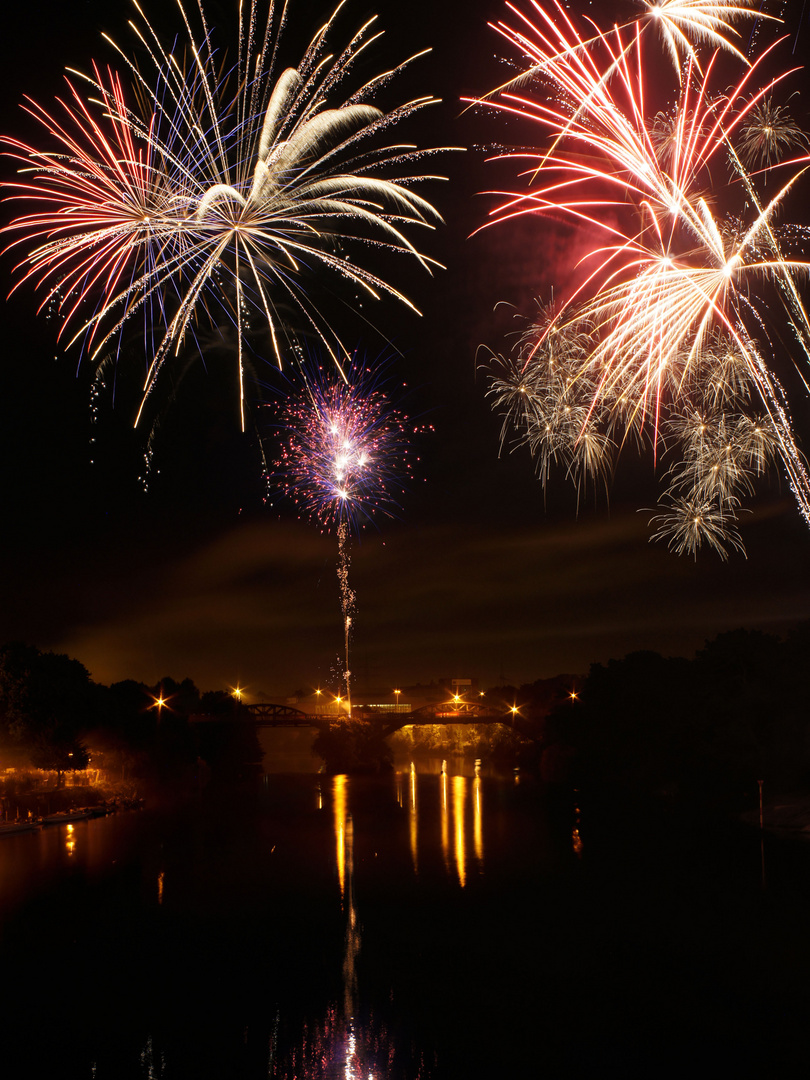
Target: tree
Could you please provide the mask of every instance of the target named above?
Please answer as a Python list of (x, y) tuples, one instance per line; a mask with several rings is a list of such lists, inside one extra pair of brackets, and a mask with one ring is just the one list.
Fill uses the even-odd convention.
[(65, 771), (86, 768), (88, 756), (81, 735), (97, 723), (99, 712), (99, 688), (93, 683), (87, 670), (80, 662), (62, 654), (44, 653), (32, 646), (21, 643), (10, 643), (0, 648), (0, 726), (3, 742), (25, 748), (34, 766), (57, 770), (57, 783), (62, 784)]

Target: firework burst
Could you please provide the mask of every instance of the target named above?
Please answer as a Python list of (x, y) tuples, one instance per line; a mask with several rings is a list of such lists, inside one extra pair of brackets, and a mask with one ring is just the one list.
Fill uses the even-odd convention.
[(301, 366), (299, 393), (290, 393), (281, 408), (278, 426), (281, 448), (268, 480), (270, 488), (279, 490), (295, 504), (299, 514), (327, 531), (336, 531), (338, 540), (338, 579), (344, 628), (346, 697), (351, 712), (349, 651), (356, 597), (349, 583), (351, 534), (382, 517), (394, 517), (405, 485), (412, 474), (412, 457), (409, 436), (420, 431), (418, 425), (409, 424), (404, 414), (391, 406), (382, 366), (368, 367), (356, 361), (342, 380), (333, 367), (326, 369)]
[(754, 494), (756, 481), (771, 471), (780, 451), (779, 432), (768, 415), (754, 411), (758, 401), (749, 369), (732, 344), (715, 332), (689, 364), (685, 355), (669, 369), (667, 391), (659, 404), (655, 418), (657, 430), (637, 404), (629, 386), (606, 398), (581, 364), (591, 338), (582, 326), (573, 335), (556, 325), (553, 305), (540, 310), (544, 317), (521, 336), (513, 357), (494, 357), (490, 367), (488, 395), (503, 419), (502, 446), (529, 448), (545, 493), (554, 467), (562, 469), (575, 484), (579, 497), (589, 482), (608, 490), (620, 451), (629, 440), (638, 451), (655, 450), (657, 442), (670, 465), (665, 475), (668, 482), (652, 521), (656, 528), (652, 539), (668, 539), (671, 550), (694, 555), (704, 542), (726, 559), (729, 547), (744, 552), (737, 526), (742, 501)]
[[(741, 387), (764, 415), (739, 417), (769, 434), (754, 472), (761, 472), (772, 448), (781, 462), (805, 518), (810, 523), (810, 479), (795, 440), (783, 388), (764, 358), (772, 349), (766, 329), (773, 324), (775, 299), (806, 360), (810, 362), (810, 324), (797, 283), (810, 269), (806, 260), (786, 255), (790, 228), (778, 221), (809, 163), (807, 158), (779, 161), (785, 151), (806, 146), (806, 140), (771, 98), (790, 71), (764, 78), (764, 64), (773, 62), (774, 45), (746, 62), (740, 79), (729, 88), (718, 59), (733, 17), (756, 14), (746, 5), (650, 4), (639, 23), (581, 36), (559, 4), (550, 13), (533, 2), (536, 25), (520, 14), (519, 30), (501, 33), (517, 46), (542, 93), (520, 93), (514, 83), (482, 104), (529, 121), (541, 129), (546, 149), (506, 156), (527, 163), (525, 192), (502, 192), (491, 223), (539, 214), (565, 219), (599, 237), (580, 265), (581, 275), (571, 295), (518, 358), (519, 383), (535, 368), (551, 336), (589, 330), (566, 374), (582, 412), (577, 433), (566, 438), (570, 456), (581, 446), (595, 446), (594, 460), (601, 460), (612, 446), (594, 440), (598, 430), (620, 442), (646, 432), (655, 457), (666, 444), (664, 418), (674, 431), (673, 409), (702, 411), (726, 396), (739, 412)], [(692, 551), (705, 523), (705, 540), (717, 549), (719, 521), (733, 521), (740, 490), (749, 492), (747, 453), (732, 441), (723, 461), (715, 455), (705, 472), (703, 454), (677, 476), (669, 492), (692, 525), (680, 530), (676, 549)], [(644, 31), (650, 19), (659, 22), (668, 46), (685, 56), (671, 105), (655, 109), (646, 79), (650, 59)], [(774, 190), (759, 189), (747, 167), (753, 162), (783, 171)], [(491, 387), (496, 405), (508, 418), (505, 389), (496, 378)], [(725, 501), (710, 483), (719, 476), (735, 492)], [(557, 398), (551, 391), (533, 409), (548, 412)], [(705, 63), (697, 50), (701, 40), (715, 47)], [(538, 455), (542, 480), (546, 478), (543, 454)], [(655, 537), (673, 525), (666, 519)], [(703, 512), (710, 503), (719, 516)], [(543, 435), (534, 421), (535, 441)]]
[(382, 368), (365, 366), (356, 360), (346, 371), (346, 382), (331, 368), (303, 366), (296, 382), (298, 389), (289, 390), (289, 399), (278, 407), (281, 449), (269, 479), (270, 486), (281, 490), (295, 505), (299, 514), (329, 532), (343, 524), (356, 533), (379, 517), (395, 517), (403, 488), (412, 472), (412, 454), (408, 436), (419, 427), (408, 423), (403, 413), (391, 406)]
[(808, 143), (807, 136), (791, 117), (786, 106), (775, 105), (770, 97), (764, 97), (757, 102), (742, 126), (738, 149), (741, 160), (747, 168), (768, 167), (780, 161), (788, 151), (800, 151), (807, 148)]
[(12, 248), (22, 248), (19, 284), (32, 282), (43, 294), (42, 307), (56, 307), (63, 324), (59, 334), (97, 360), (119, 347), (125, 327), (134, 316), (142, 314), (149, 353), (143, 400), (153, 391), (165, 365), (202, 325), (230, 323), (236, 329), (240, 389), (244, 400), (243, 351), (252, 313), (261, 316), (269, 352), (280, 364), (302, 333), (315, 336), (338, 364), (348, 354), (323, 305), (326, 291), (378, 299), (386, 295), (414, 307), (402, 293), (368, 265), (373, 248), (398, 253), (430, 270), (431, 262), (405, 233), (435, 226), (439, 213), (412, 188), (422, 178), (424, 151), (388, 139), (390, 130), (436, 100), (423, 96), (387, 110), (380, 102), (388, 86), (411, 60), (358, 85), (353, 70), (357, 57), (380, 37), (372, 17), (335, 53), (329, 52), (341, 4), (313, 38), (296, 67), (278, 70), (280, 41), (289, 5), (270, 0), (266, 18), (260, 18), (259, 0), (241, 4), (237, 61), (229, 70), (200, 4), (194, 21), (177, 0), (189, 42), (167, 50), (138, 6), (139, 60), (115, 46), (128, 77), (94, 64), (91, 76), (71, 71), (64, 96), (50, 109), (28, 99), (26, 109), (44, 131), (43, 147), (5, 137), (6, 153), (19, 167), (21, 178), (4, 185), (9, 197), (25, 207), (9, 227)]

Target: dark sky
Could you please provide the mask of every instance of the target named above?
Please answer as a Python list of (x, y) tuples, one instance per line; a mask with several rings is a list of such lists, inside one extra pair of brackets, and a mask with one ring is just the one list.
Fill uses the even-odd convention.
[[(475, 193), (497, 183), (480, 150), (446, 156), (440, 167), (452, 180), (427, 191), (448, 222), (428, 250), (448, 266), (432, 279), (406, 269), (397, 279), (424, 313), (421, 319), (385, 303), (372, 316), (402, 354), (392, 365), (398, 381), (408, 382), (410, 409), (436, 430), (418, 441), (419, 462), (398, 519), (362, 535), (352, 548), (351, 580), (357, 596), (352, 665), (357, 689), (384, 692), (419, 681), (470, 676), (490, 685), (587, 670), (589, 664), (645, 647), (687, 656), (718, 632), (742, 626), (782, 633), (810, 614), (810, 538), (784, 484), (762, 490), (741, 525), (749, 557), (733, 556), (727, 564), (708, 551), (692, 561), (649, 543), (648, 512), (660, 482), (650, 461), (622, 461), (609, 499), (589, 500), (580, 510), (562, 475), (552, 482), (545, 498), (525, 454), (499, 458), (499, 425), (485, 401), (486, 380), (476, 368), (477, 345), (506, 352), (514, 319), (501, 300), (530, 315), (536, 294), (566, 285), (561, 267), (576, 238), (531, 224), (468, 236), (484, 218), (488, 203)], [(77, 355), (54, 346), (55, 326), (35, 314), (32, 295), (19, 293), (5, 306), (0, 383), (2, 394), (2, 486), (4, 511), (0, 640), (20, 639), (76, 656), (98, 681), (190, 676), (204, 690), (242, 683), (255, 695), (274, 699), (329, 682), (343, 642), (335, 572), (337, 541), (301, 520), (281, 500), (265, 507), (255, 440), (239, 432), (236, 408), (215, 372), (199, 373), (163, 420), (153, 488), (144, 496), (139, 485), (139, 457), (124, 406), (90, 424), (88, 371), (76, 373)], [(395, 53), (433, 44), (414, 77), (417, 92), (443, 96), (419, 136), (424, 144), (467, 145), (529, 138), (525, 131), (498, 132), (473, 113), (463, 114), (458, 98), (488, 89), (506, 76), (494, 58), (502, 46), (485, 22), (504, 10), (496, 0), (477, 0), (452, 8), (421, 0), (406, 6), (385, 1), (377, 7)], [(129, 3), (58, 5), (33, 0), (13, 10), (2, 46), (2, 129), (13, 134), (27, 130), (18, 104), (26, 92), (46, 103), (59, 91), (62, 68), (113, 59), (100, 30), (128, 44)], [(807, 441), (810, 425), (806, 398), (792, 400), (797, 431)], [(314, 23), (313, 5), (297, 0), (292, 17)], [(164, 24), (173, 23), (172, 5), (157, 5)], [(10, 284), (13, 259), (5, 255), (0, 272)], [(358, 22), (371, 8), (356, 0)], [(371, 357), (381, 342), (362, 340)]]

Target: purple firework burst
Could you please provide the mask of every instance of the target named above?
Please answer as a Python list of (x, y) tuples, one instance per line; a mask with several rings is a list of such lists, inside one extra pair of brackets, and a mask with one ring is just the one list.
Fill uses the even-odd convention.
[(303, 373), (301, 394), (291, 393), (283, 405), (281, 449), (275, 463), (275, 479), (279, 488), (295, 503), (299, 513), (329, 531), (345, 522), (356, 533), (379, 514), (394, 518), (406, 480), (412, 473), (412, 456), (408, 437), (420, 428), (410, 424), (403, 413), (391, 405), (389, 394), (375, 369), (357, 364), (348, 371), (346, 382), (332, 367)]

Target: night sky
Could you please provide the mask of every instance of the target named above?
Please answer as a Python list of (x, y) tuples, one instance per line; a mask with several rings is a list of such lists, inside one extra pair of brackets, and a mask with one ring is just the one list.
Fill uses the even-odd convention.
[[(563, 264), (577, 243), (572, 233), (534, 223), (473, 233), (491, 204), (476, 192), (498, 185), (498, 167), (487, 167), (482, 149), (445, 155), (434, 167), (451, 181), (423, 188), (448, 223), (423, 247), (448, 267), (433, 278), (402, 264), (390, 274), (424, 313), (421, 319), (385, 301), (368, 314), (399, 352), (390, 366), (405, 408), (432, 431), (416, 439), (414, 476), (396, 519), (364, 532), (352, 547), (351, 581), (357, 597), (352, 666), (356, 689), (374, 694), (438, 678), (474, 677), (486, 685), (532, 681), (644, 648), (690, 656), (708, 637), (741, 626), (783, 633), (810, 614), (810, 536), (785, 485), (774, 479), (749, 505), (740, 525), (748, 556), (732, 555), (727, 564), (706, 550), (694, 562), (650, 543), (648, 522), (660, 480), (650, 460), (623, 456), (607, 503), (604, 492), (579, 506), (563, 474), (554, 478), (545, 496), (526, 452), (499, 457), (499, 421), (489, 411), (479, 346), (506, 353), (517, 313), (531, 316), (535, 297), (567, 286)], [(242, 684), (253, 697), (274, 700), (331, 684), (343, 637), (335, 571), (337, 544), (276, 497), (266, 504), (255, 435), (240, 433), (236, 402), (215, 358), (192, 373), (163, 419), (150, 491), (142, 493), (139, 453), (123, 388), (115, 410), (102, 406), (97, 424), (91, 423), (89, 369), (76, 370), (78, 353), (55, 347), (56, 325), (37, 315), (31, 290), (18, 292), (2, 309), (2, 547), (0, 641), (20, 640), (77, 657), (99, 682), (191, 677), (202, 690)], [(496, 0), (476, 0), (452, 9), (422, 0), (408, 4), (377, 4), (387, 36), (380, 57), (433, 45), (412, 76), (414, 91), (443, 97), (418, 133), (421, 144), (466, 146), (531, 139), (524, 125), (494, 125), (459, 104), (462, 97), (487, 91), (507, 76), (494, 57), (506, 49), (485, 23), (505, 10)], [(33, 0), (6, 17), (2, 44), (2, 130), (17, 135), (30, 130), (18, 105), (26, 92), (46, 104), (58, 91), (65, 64), (87, 71), (93, 58), (113, 61), (101, 31), (128, 45), (128, 1), (57, 6)], [(810, 433), (807, 397), (791, 396), (795, 426), (806, 447)], [(369, 358), (393, 352), (379, 337), (357, 331), (357, 344)], [(315, 24), (314, 5), (298, 0), (292, 16), (309, 31)], [(267, 367), (262, 393), (277, 402), (284, 385)], [(806, 97), (790, 103), (795, 118), (808, 129)], [(373, 8), (358, 0), (346, 25), (361, 21)], [(145, 5), (173, 26), (173, 4)], [(0, 270), (8, 292), (14, 259), (5, 254)], [(270, 409), (255, 412), (258, 431), (267, 434)], [(230, 4), (206, 6), (223, 23)], [(797, 57), (810, 42), (807, 29), (799, 38)]]

